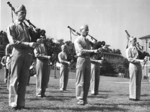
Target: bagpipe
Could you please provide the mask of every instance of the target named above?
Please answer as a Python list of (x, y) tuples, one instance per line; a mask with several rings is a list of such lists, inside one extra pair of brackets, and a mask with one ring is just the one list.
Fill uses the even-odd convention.
[[(89, 34), (87, 36), (91, 38), (88, 40), (93, 40), (91, 41), (90, 42), (92, 46), (93, 51), (94, 49), (98, 49), (100, 51), (97, 53), (90, 53), (91, 58), (93, 56), (97, 57), (95, 58), (97, 59), (101, 59), (102, 55), (103, 57), (103, 53), (102, 53), (104, 48), (103, 48), (105, 45), (106, 44), (105, 41), (99, 41), (95, 38)], [(71, 27), (69, 26), (66, 28), (69, 28), (71, 33), (76, 36), (80, 36), (81, 34)], [(97, 43), (93, 43), (93, 41), (95, 42)]]
[[(139, 56), (139, 59), (144, 59), (145, 56), (150, 56), (148, 52), (147, 54), (147, 52), (143, 50), (143, 46), (139, 44), (140, 43), (136, 41), (136, 43), (135, 47), (137, 48)], [(129, 40), (131, 37), (127, 30), (125, 30), (125, 31), (127, 35), (127, 43), (126, 50), (128, 48), (130, 43), (129, 44)]]
[[(45, 36), (46, 31), (42, 29), (38, 28), (33, 24), (31, 23), (29, 19), (25, 19), (24, 23), (27, 28), (28, 28), (29, 34), (31, 38), (31, 42), (36, 42), (36, 40), (44, 36)], [(7, 2), (8, 6), (11, 8), (12, 14), (12, 20), (14, 23), (13, 18), (13, 13), (16, 15), (15, 9), (10, 2)]]

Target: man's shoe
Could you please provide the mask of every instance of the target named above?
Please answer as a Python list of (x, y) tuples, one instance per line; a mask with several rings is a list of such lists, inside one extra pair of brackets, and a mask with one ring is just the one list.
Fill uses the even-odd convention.
[(42, 97), (42, 95), (41, 94), (37, 94), (36, 97)]
[(84, 103), (84, 104), (88, 104), (88, 103), (87, 99)]
[(42, 94), (41, 97), (46, 97), (46, 95), (44, 94)]
[(11, 107), (12, 110), (18, 110), (18, 108), (16, 107)]
[(64, 90), (62, 89), (58, 90), (61, 92)]
[(85, 104), (84, 101), (81, 100), (77, 102), (77, 105), (84, 105)]
[(17, 106), (17, 109), (20, 110), (26, 108), (23, 106)]
[(135, 101), (139, 101), (139, 99), (128, 98), (130, 99), (128, 100)]

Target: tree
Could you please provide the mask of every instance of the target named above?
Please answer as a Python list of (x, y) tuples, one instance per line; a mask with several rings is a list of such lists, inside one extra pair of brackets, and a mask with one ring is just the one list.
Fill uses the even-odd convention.
[(100, 71), (100, 75), (111, 76), (115, 76), (115, 71), (113, 67), (113, 64), (104, 59), (101, 66)]
[(121, 54), (121, 53), (120, 49), (116, 49), (115, 53), (117, 54)]
[(61, 50), (61, 45), (59, 43), (55, 43), (53, 38), (47, 38), (45, 42), (46, 47), (47, 49), (48, 55), (52, 56), (51, 57), (51, 60), (52, 64), (53, 64), (58, 61), (58, 54)]
[(125, 75), (125, 77), (129, 77), (128, 74), (129, 76), (128, 71), (129, 63), (127, 59), (125, 58), (121, 59), (119, 59), (119, 61), (113, 65), (114, 69), (117, 74), (120, 73), (124, 73)]

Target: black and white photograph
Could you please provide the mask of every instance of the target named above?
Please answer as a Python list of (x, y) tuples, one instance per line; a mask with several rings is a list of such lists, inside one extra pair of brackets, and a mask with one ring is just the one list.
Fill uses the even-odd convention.
[(150, 29), (150, 0), (0, 0), (0, 112), (150, 112)]

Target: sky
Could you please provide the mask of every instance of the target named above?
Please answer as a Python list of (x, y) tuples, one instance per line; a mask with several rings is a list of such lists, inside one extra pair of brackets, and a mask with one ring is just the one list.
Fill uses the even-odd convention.
[[(125, 50), (127, 41), (125, 30), (128, 30), (129, 34), (138, 38), (150, 34), (150, 0), (9, 0), (14, 7), (16, 8), (22, 4), (26, 5), (27, 12), (27, 16), (26, 18), (30, 20), (36, 27), (46, 30), (46, 36), (51, 37), (58, 39), (64, 39), (65, 41), (70, 40), (70, 32), (67, 26), (71, 26), (73, 28), (77, 31), (79, 31), (79, 29), (82, 25), (87, 24), (89, 25), (89, 34), (96, 38), (97, 40), (106, 42), (106, 44), (109, 44), (111, 49), (120, 49), (124, 57), (125, 55)], [(11, 16), (11, 12), (10, 8), (7, 4), (7, 0), (0, 0), (0, 29), (5, 31), (8, 26), (12, 21)], [(76, 36), (72, 36), (73, 42)], [(142, 40), (137, 40), (140, 42)], [(15, 19), (15, 14), (14, 17)]]

